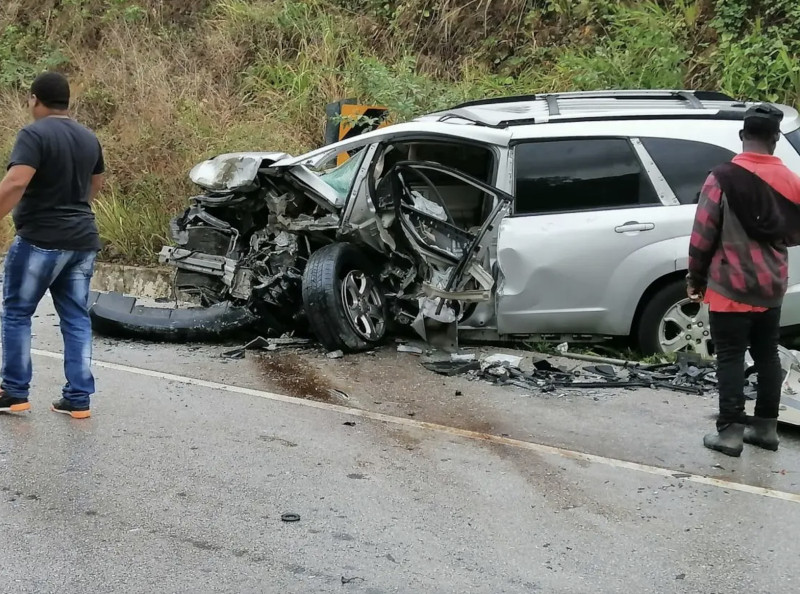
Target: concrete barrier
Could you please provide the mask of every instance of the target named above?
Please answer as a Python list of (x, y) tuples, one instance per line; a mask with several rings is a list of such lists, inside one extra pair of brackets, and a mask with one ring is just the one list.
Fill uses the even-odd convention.
[(98, 291), (114, 291), (133, 296), (153, 299), (171, 297), (173, 290), (173, 269), (157, 267), (150, 268), (120, 265), (98, 262), (95, 269), (95, 274), (92, 281), (92, 289)]
[[(92, 290), (101, 291), (114, 291), (133, 296), (152, 299), (173, 297), (173, 280), (174, 270), (170, 268), (158, 267), (140, 267), (98, 262), (95, 268), (95, 272), (91, 286)], [(3, 252), (0, 256), (0, 277), (5, 256)]]

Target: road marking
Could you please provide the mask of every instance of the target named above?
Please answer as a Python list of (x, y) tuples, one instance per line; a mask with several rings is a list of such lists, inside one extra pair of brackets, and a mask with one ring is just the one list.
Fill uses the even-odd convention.
[[(508, 446), (541, 454), (551, 455), (573, 460), (593, 463), (609, 467), (635, 471), (657, 476), (792, 502), (800, 504), (800, 494), (787, 492), (654, 466), (515, 439), (375, 412), (253, 389), (108, 362), (94, 361), (96, 367), (211, 389), (255, 397), (267, 400), (303, 406), (386, 423), (436, 432), (479, 441)], [(32, 354), (52, 359), (63, 360), (62, 354), (32, 348)]]

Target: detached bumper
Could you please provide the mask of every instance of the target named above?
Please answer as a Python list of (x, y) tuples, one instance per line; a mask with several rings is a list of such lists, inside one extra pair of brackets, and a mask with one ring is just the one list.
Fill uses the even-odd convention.
[(260, 319), (246, 308), (233, 305), (227, 302), (204, 308), (162, 308), (137, 305), (135, 297), (129, 297), (116, 293), (104, 293), (92, 292), (89, 299), (90, 313), (93, 330), (102, 335), (120, 338), (134, 338), (154, 341), (175, 342), (213, 341), (228, 337), (255, 324)]

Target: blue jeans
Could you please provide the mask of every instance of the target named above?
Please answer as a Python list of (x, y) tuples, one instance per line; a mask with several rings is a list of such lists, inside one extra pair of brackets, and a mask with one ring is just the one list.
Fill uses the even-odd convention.
[(92, 332), (88, 309), (89, 289), (97, 253), (81, 251), (44, 250), (16, 236), (6, 256), (3, 289), (2, 335), (2, 390), (11, 397), (28, 398), (32, 373), (31, 350), (31, 334), (32, 316), (45, 293), (49, 288), (59, 319), (64, 342), (64, 370), (67, 381), (62, 396), (76, 406), (88, 406), (95, 389), (94, 378), (90, 369), (92, 356)]

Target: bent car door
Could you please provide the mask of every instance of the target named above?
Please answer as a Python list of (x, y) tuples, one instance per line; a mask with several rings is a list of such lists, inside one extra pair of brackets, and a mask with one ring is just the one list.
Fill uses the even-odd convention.
[[(412, 250), (422, 275), (422, 291), (429, 302), (422, 305), (423, 316), (427, 306), (439, 317), (446, 308), (451, 312), (454, 321), (463, 316), (471, 304), (490, 301), (495, 282), (491, 272), (489, 250), (493, 231), (499, 222), (507, 213), (513, 200), (510, 195), (452, 168), (430, 162), (404, 161), (396, 164), (387, 175), (389, 195), (383, 194), (383, 200), (389, 199), (402, 232), (404, 243)], [(488, 198), (487, 211), (475, 227), (465, 228), (453, 215), (443, 194), (443, 188), (455, 189), (466, 197), (477, 198), (481, 196)]]
[(675, 271), (675, 260), (690, 230), (692, 213), (681, 206), (637, 139), (615, 138), (522, 141), (514, 147), (515, 180), (516, 184), (514, 214), (501, 223), (498, 240), (499, 278), (496, 305), (500, 335), (567, 333), (576, 334), (627, 334), (639, 298), (653, 279)]

